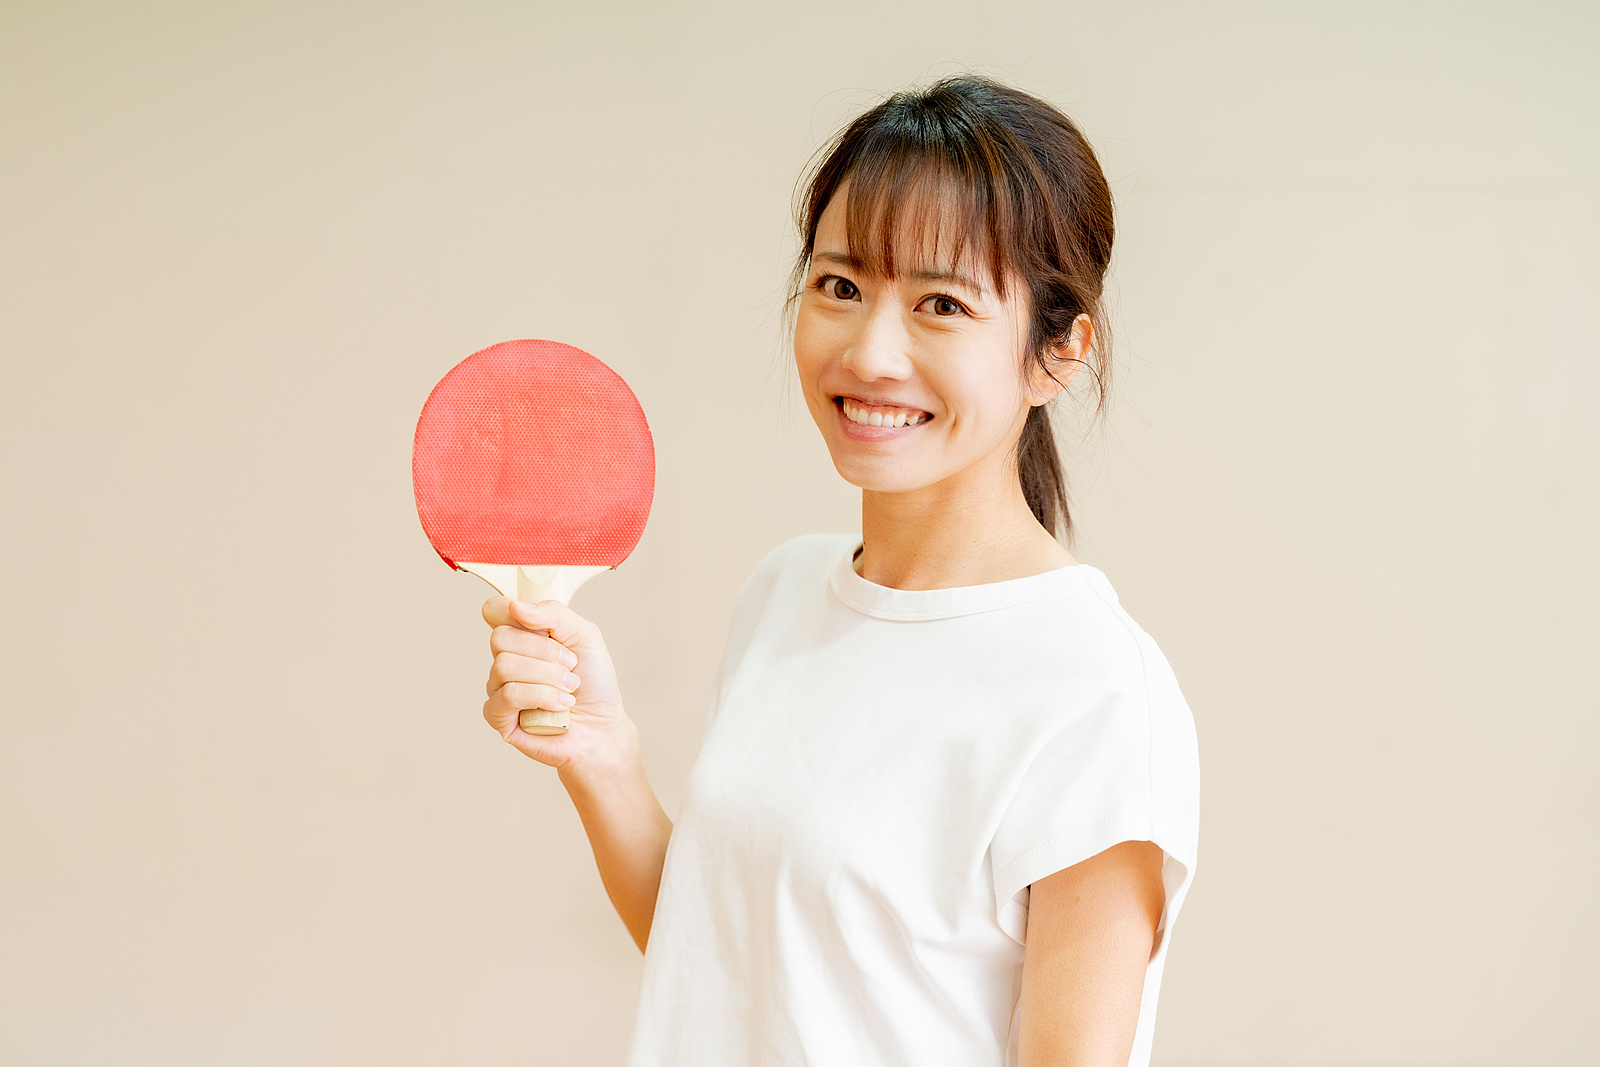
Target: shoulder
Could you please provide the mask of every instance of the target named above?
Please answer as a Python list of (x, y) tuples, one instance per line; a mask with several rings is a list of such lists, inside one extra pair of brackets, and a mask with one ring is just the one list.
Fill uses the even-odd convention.
[(1018, 672), (1035, 677), (1052, 689), (1070, 678), (1065, 688), (1080, 699), (1091, 694), (1116, 695), (1119, 704), (1145, 695), (1151, 663), (1165, 660), (1152, 638), (1125, 611), (1105, 574), (1089, 564), (1080, 564), (1052, 573), (1054, 594), (986, 618), (973, 619), (975, 625), (992, 630), (995, 640), (1005, 642), (1005, 655)]
[(1192, 855), (1198, 797), (1198, 744), (1194, 717), (1168, 660), (1157, 643), (1125, 610), (1105, 574), (1092, 568), (1085, 575), (1093, 594), (1102, 638), (1099, 651), (1110, 696), (1104, 712), (1121, 718), (1147, 762), (1156, 821), (1166, 822), (1170, 839)]
[(1198, 842), (1199, 768), (1194, 717), (1158, 643), (1125, 611), (1105, 574), (1083, 565), (1074, 594), (1048, 604), (1036, 632), (1050, 647), (1033, 646), (1030, 659), (1049, 664), (1043, 699), (1029, 702), (1035, 717), (1025, 724), (1025, 753), (994, 841), (998, 899), (1005, 900), (1033, 879), (1061, 869), (1122, 840), (1151, 840), (1192, 871)]
[(736, 601), (730, 625), (730, 661), (736, 663), (767, 615), (790, 612), (807, 597), (815, 597), (825, 592), (828, 573), (860, 539), (857, 533), (839, 534), (806, 534), (788, 539), (767, 552), (745, 579)]
[(1032, 649), (1037, 659), (1055, 664), (1061, 700), (1049, 703), (1051, 722), (1043, 728), (1046, 736), (1070, 734), (1082, 739), (1092, 738), (1097, 746), (1120, 747), (1148, 762), (1151, 770), (1188, 790), (1198, 756), (1195, 723), (1189, 707), (1168, 660), (1154, 638), (1139, 625), (1123, 607), (1106, 574), (1091, 566), (1080, 564), (1078, 592), (1051, 605), (1050, 625), (1039, 628), (1039, 635), (1053, 647)]
[(758, 563), (745, 581), (739, 596), (739, 611), (765, 603), (774, 596), (795, 589), (811, 589), (825, 581), (828, 573), (851, 547), (859, 542), (859, 535), (852, 533), (814, 533), (793, 537), (772, 548)]
[(1071, 643), (1070, 652), (1080, 669), (1089, 669), (1101, 674), (1108, 685), (1149, 701), (1180, 705), (1187, 716), (1187, 710), (1168, 661), (1155, 639), (1140, 626), (1125, 609), (1106, 575), (1091, 565), (1080, 565), (1083, 594), (1072, 601), (1072, 609), (1062, 621)]
[(847, 551), (861, 542), (859, 533), (809, 533), (793, 537), (772, 548), (757, 567), (757, 571), (767, 568), (827, 570)]

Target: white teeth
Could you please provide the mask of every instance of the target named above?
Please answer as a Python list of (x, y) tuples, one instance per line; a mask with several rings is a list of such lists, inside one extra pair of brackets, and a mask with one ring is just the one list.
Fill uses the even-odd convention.
[(886, 414), (880, 411), (867, 412), (848, 400), (841, 400), (841, 407), (847, 418), (856, 423), (863, 425), (894, 428), (919, 424), (928, 417), (925, 413), (911, 413), (903, 411), (892, 414)]

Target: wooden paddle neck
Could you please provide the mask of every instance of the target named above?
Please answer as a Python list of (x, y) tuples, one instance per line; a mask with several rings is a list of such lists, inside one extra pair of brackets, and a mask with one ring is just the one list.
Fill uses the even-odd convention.
[(525, 566), (467, 563), (457, 563), (457, 568), (479, 577), (501, 594), (529, 603), (553, 599), (567, 605), (578, 588), (594, 575), (613, 568), (602, 566)]

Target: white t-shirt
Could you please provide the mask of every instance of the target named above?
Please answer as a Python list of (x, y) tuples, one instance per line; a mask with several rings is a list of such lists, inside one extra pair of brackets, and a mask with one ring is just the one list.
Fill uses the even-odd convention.
[(1122, 609), (1104, 573), (1082, 564), (1019, 579), (962, 588), (910, 591), (877, 586), (854, 572), (858, 535), (807, 535), (781, 544), (758, 565), (741, 592), (701, 748), (670, 843), (645, 961), (630, 1067), (847, 1067), (855, 1065), (994, 1067), (1014, 1063), (1029, 884), (1125, 840), (1152, 840), (1163, 849), (1166, 899), (1157, 949), (1148, 967), (1131, 1065), (1147, 1064), (1169, 934), (1194, 872), (1198, 829), (1198, 764), (1193, 720), (1162, 652)]

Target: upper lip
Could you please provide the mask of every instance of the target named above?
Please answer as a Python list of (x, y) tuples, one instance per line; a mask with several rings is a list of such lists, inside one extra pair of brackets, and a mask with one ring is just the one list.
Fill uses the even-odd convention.
[(884, 397), (865, 396), (858, 394), (836, 394), (834, 399), (847, 399), (862, 405), (900, 408), (905, 410), (931, 413), (917, 405), (906, 403), (896, 399)]

